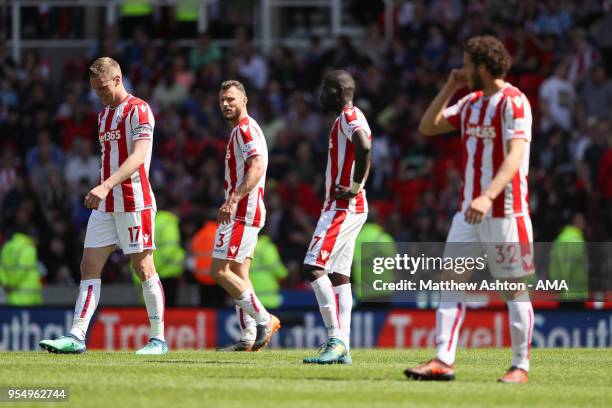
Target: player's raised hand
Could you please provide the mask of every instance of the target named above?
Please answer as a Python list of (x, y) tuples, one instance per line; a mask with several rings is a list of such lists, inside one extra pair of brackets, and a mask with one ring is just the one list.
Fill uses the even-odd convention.
[(485, 215), (491, 207), (492, 201), (490, 197), (486, 195), (481, 195), (473, 200), (470, 205), (465, 214), (465, 219), (468, 224), (476, 224), (481, 223)]
[(86, 208), (93, 209), (97, 209), (101, 201), (105, 199), (108, 194), (110, 190), (106, 185), (100, 184), (89, 192), (84, 199), (84, 204)]
[(353, 198), (358, 194), (356, 194), (349, 189), (349, 188), (338, 185), (337, 184), (332, 192), (331, 197), (331, 198), (335, 200), (340, 199), (349, 199)]
[(468, 82), (467, 78), (463, 69), (453, 69), (449, 75), (447, 82), (447, 86), (451, 88), (452, 90), (456, 91), (463, 88), (468, 86)]
[(227, 224), (231, 223), (232, 219), (232, 215), (236, 208), (237, 204), (235, 200), (231, 199), (226, 200), (224, 204), (220, 208), (218, 212), (217, 220), (219, 224)]

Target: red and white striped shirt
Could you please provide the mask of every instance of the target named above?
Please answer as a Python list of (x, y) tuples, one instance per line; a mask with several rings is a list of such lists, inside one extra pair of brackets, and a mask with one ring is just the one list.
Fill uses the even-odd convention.
[[(240, 121), (232, 131), (227, 145), (225, 165), (225, 176), (224, 187), (226, 200), (241, 184), (249, 168), (247, 160), (259, 154), (264, 160), (264, 168), (267, 169), (268, 161), (268, 154), (266, 141), (260, 127), (255, 120), (248, 116)], [(233, 219), (237, 221), (241, 221), (250, 226), (260, 227), (264, 225), (266, 212), (264, 204), (264, 189), (266, 176), (265, 171), (258, 183), (250, 192), (239, 201)]]
[(464, 97), (454, 105), (445, 109), (443, 114), (453, 127), (461, 129), (463, 148), (462, 154), (463, 176), (460, 211), (465, 212), (473, 200), (484, 192), (499, 169), (507, 154), (509, 141), (516, 138), (525, 139), (528, 143), (519, 169), (510, 182), (494, 201), (491, 209), (486, 216), (502, 218), (529, 214), (528, 201), (528, 176), (532, 118), (529, 101), (520, 90), (506, 83), (502, 89), (486, 98), (481, 91), (473, 92)]
[(344, 199), (336, 200), (331, 200), (331, 194), (336, 185), (350, 187), (353, 180), (353, 176), (355, 163), (354, 156), (354, 146), (352, 142), (353, 133), (358, 130), (364, 130), (371, 140), (371, 130), (363, 113), (356, 107), (345, 107), (334, 123), (331, 130), (329, 140), (328, 161), (325, 176), (325, 185), (326, 197), (324, 205), (324, 211), (335, 210), (345, 210), (356, 213), (364, 213), (368, 211), (368, 207), (365, 190), (362, 184), (362, 188), (357, 196), (349, 200)]
[(144, 163), (127, 179), (113, 188), (99, 205), (98, 210), (108, 212), (130, 212), (141, 211), (148, 208), (156, 210), (156, 201), (148, 179), (152, 150), (152, 141), (155, 122), (153, 114), (148, 104), (142, 100), (129, 94), (119, 105), (113, 108), (107, 107), (98, 115), (98, 131), (101, 148), (101, 180), (105, 181), (114, 173), (133, 151), (134, 143), (139, 140), (150, 140), (151, 144)]

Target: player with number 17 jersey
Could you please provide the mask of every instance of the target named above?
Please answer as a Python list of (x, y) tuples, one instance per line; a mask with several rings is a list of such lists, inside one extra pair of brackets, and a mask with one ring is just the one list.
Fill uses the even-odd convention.
[[(128, 178), (111, 189), (105, 199), (100, 201), (98, 208), (92, 212), (88, 233), (86, 237), (85, 247), (100, 247), (112, 244), (118, 244), (126, 254), (155, 248), (153, 237), (156, 207), (155, 198), (149, 180), (149, 172), (151, 160), (153, 132), (155, 124), (155, 119), (148, 104), (143, 100), (128, 94), (117, 107), (108, 106), (98, 115), (98, 135), (101, 148), (101, 166), (100, 173), (102, 183), (116, 172), (132, 152), (135, 142), (148, 139), (151, 143), (143, 164)], [(112, 223), (117, 228), (111, 228)]]

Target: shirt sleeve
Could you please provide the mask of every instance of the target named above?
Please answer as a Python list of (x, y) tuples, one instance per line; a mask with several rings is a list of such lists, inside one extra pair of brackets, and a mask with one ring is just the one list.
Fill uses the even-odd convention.
[(364, 125), (363, 121), (358, 114), (356, 109), (347, 109), (343, 111), (343, 118), (346, 125), (347, 132), (346, 133), (348, 139), (352, 142), (352, 137), (354, 133), (359, 130), (367, 130), (365, 125)]
[(154, 123), (154, 118), (148, 103), (143, 102), (132, 107), (131, 122), (133, 137), (133, 141), (142, 140), (151, 140), (153, 135)]
[(259, 140), (256, 136), (256, 131), (251, 125), (247, 124), (243, 124), (238, 126), (238, 132), (236, 138), (240, 149), (240, 153), (245, 161), (246, 160), (257, 155), (262, 155), (263, 149)]
[(472, 94), (468, 94), (462, 98), (457, 102), (453, 105), (443, 110), (443, 115), (454, 128), (459, 129), (461, 128), (461, 114), (464, 107), (467, 102), (472, 98)]
[(503, 137), (504, 141), (508, 141), (512, 139), (524, 139), (528, 142), (531, 142), (531, 123), (532, 121), (531, 110), (529, 102), (525, 96), (521, 94), (513, 96), (509, 96), (506, 98), (504, 110)]

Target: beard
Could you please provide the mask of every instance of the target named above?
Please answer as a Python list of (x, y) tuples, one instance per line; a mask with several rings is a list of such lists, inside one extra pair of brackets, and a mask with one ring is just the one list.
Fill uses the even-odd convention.
[(484, 87), (484, 83), (482, 79), (478, 73), (474, 72), (473, 76), (472, 74), (471, 80), (472, 90), (477, 90), (475, 91), (482, 90)]
[(224, 118), (229, 122), (235, 121), (240, 115), (240, 111), (236, 109), (232, 112), (229, 113), (223, 112)]

